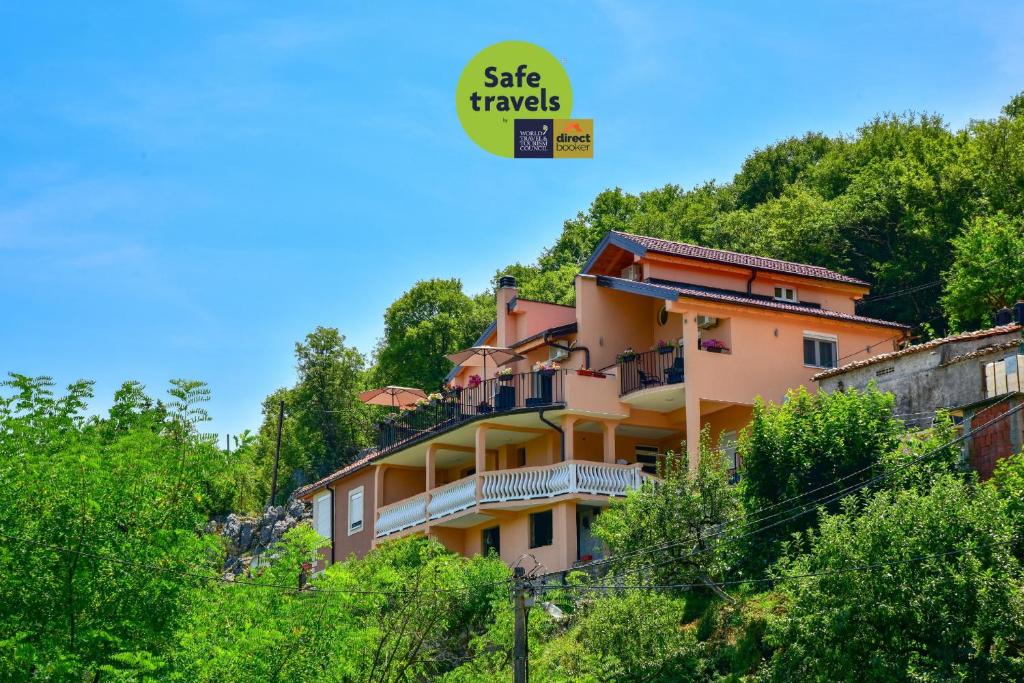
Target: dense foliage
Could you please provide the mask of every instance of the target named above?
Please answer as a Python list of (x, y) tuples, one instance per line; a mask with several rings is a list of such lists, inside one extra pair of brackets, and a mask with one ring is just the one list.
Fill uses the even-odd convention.
[(872, 467), (880, 464), (884, 456), (896, 449), (903, 430), (902, 423), (893, 418), (893, 397), (871, 388), (864, 392), (811, 393), (802, 387), (789, 392), (783, 404), (756, 403), (751, 423), (745, 433), (742, 445), (744, 476), (740, 487), (745, 514), (752, 519), (764, 519), (765, 523), (752, 529), (745, 540), (745, 560), (752, 568), (760, 569), (776, 559), (778, 541), (814, 524), (814, 513), (795, 516), (801, 510), (780, 514), (796, 504), (815, 499), (815, 492), (832, 493), (825, 487), (838, 480), (856, 483), (855, 474), (864, 470), (870, 477)]
[(192, 594), (220, 566), (219, 548), (199, 534), (211, 513), (221, 512), (231, 485), (233, 463), (195, 431), (205, 416), (200, 405), (208, 392), (201, 383), (173, 381), (168, 404), (152, 401), (136, 383), (122, 386), (106, 419), (86, 419), (82, 412), (92, 391), (89, 382), (74, 383), (63, 396), (55, 396), (49, 379), (12, 375), (0, 400), (0, 652), (0, 669), (5, 680), (92, 680), (101, 667), (168, 648), (173, 625)]
[[(613, 500), (608, 511), (595, 520), (593, 532), (604, 544), (614, 561), (610, 565), (611, 572), (628, 577), (643, 576), (661, 584), (705, 582), (713, 586), (713, 580), (721, 580), (728, 563), (727, 555), (720, 546), (717, 532), (722, 526), (737, 522), (741, 510), (737, 488), (730, 484), (724, 455), (711, 448), (706, 430), (701, 439), (701, 457), (695, 473), (689, 473), (686, 456), (668, 452), (661, 463), (657, 488), (649, 481), (640, 493), (621, 500)], [(651, 566), (651, 557), (631, 555), (638, 548), (665, 547), (656, 566)]]
[(367, 681), (432, 680), (458, 666), (467, 642), (484, 631), (507, 600), (508, 568), (496, 558), (462, 558), (447, 551), (438, 543), (415, 536), (384, 544), (364, 559), (335, 564), (311, 582), (310, 590), (295, 590), (302, 563), (309, 561), (322, 541), (311, 529), (299, 527), (288, 534), (276, 560), (266, 568), (234, 583), (220, 584), (202, 593), (177, 632), (178, 644), (165, 673), (176, 680), (253, 682), (282, 680), (305, 681), (336, 680)]

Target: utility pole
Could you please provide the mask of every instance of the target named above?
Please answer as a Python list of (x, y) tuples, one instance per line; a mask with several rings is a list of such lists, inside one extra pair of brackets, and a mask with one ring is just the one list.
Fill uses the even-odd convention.
[(513, 663), (514, 683), (528, 683), (529, 670), (528, 663), (528, 619), (527, 596), (528, 584), (525, 580), (525, 568), (515, 566), (514, 573), (513, 603), (514, 609), (514, 638)]
[(230, 434), (226, 434), (225, 436), (226, 446), (226, 453), (229, 457), (231, 452), (230, 447)]
[(283, 400), (280, 400), (276, 441), (275, 457), (272, 480), (272, 488), (270, 498), (268, 505), (273, 506), (277, 490), (280, 457), (283, 421), (285, 405)]

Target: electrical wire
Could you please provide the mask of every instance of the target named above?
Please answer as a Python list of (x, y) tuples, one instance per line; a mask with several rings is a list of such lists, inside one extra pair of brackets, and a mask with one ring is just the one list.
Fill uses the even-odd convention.
[[(730, 540), (735, 541), (756, 535), (816, 510), (820, 505), (827, 505), (846, 495), (909, 467), (941, 454), (945, 450), (975, 436), (980, 432), (1024, 409), (1024, 404), (1020, 404), (967, 433), (961, 435), (934, 449), (868, 479), (838, 491), (764, 517), (758, 515), (822, 490), (875, 468), (878, 465), (869, 465), (825, 484), (761, 508), (753, 513), (754, 519), (736, 524), (727, 524), (718, 530), (702, 537), (704, 541), (723, 536), (728, 532), (739, 530), (780, 516), (797, 509), (796, 514)], [(583, 569), (621, 561), (629, 558), (691, 544), (698, 542), (697, 536), (677, 541), (673, 541), (624, 554), (592, 561), (579, 565), (573, 569)], [(669, 560), (678, 561), (713, 550), (720, 544), (714, 546)], [(551, 572), (540, 576), (552, 576), (561, 572)], [(1007, 401), (1011, 397), (1007, 396), (994, 405)]]
[[(32, 545), (67, 554), (82, 555), (107, 562), (164, 573), (194, 580), (201, 583), (221, 582), (229, 585), (276, 589), (297, 593), (299, 586), (252, 581), (244, 581), (227, 578), (221, 575), (207, 575), (163, 566), (155, 564), (133, 561), (107, 554), (80, 549), (74, 549), (33, 539), (15, 536), (0, 532), (0, 537), (11, 542), (26, 545)], [(329, 588), (310, 587), (313, 593), (329, 594), (381, 595), (385, 596), (402, 597), (425, 594), (456, 593), (490, 587), (502, 584), (509, 584), (508, 578), (495, 581), (458, 587), (418, 590), (413, 591)]]
[[(835, 569), (795, 574), (785, 574), (773, 577), (751, 578), (709, 582), (716, 586), (731, 586), (758, 583), (775, 583), (867, 571), (924, 561), (962, 554), (976, 550), (993, 547), (1012, 545), (1021, 540), (1021, 536), (1015, 536), (1008, 540), (981, 544), (974, 546), (895, 560), (861, 565), (852, 565)], [(536, 586), (535, 590), (555, 591), (560, 590), (655, 590), (688, 589), (708, 587), (708, 582), (696, 583), (652, 584), (602, 584), (544, 585)]]

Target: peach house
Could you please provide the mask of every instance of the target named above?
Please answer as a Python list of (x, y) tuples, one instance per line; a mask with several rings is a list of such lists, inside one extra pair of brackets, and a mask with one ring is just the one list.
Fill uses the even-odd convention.
[(519, 298), (514, 278), (503, 278), (497, 291), (495, 319), (476, 344), (512, 348), (520, 355), (499, 378), (494, 365), (465, 364), (450, 373), (451, 388), (429, 404), (379, 425), (378, 443), (350, 465), (298, 491), (300, 497), (313, 503), (316, 528), (333, 542), (324, 551), (331, 562), (366, 553), (376, 544), (408, 534), (425, 534), (466, 555), (494, 551), (509, 564), (528, 552), (552, 572), (601, 555), (601, 546), (590, 533), (591, 523), (613, 497), (622, 496), (655, 472), (659, 457), (684, 448), (692, 468), (700, 455), (696, 436), (705, 425), (734, 468), (736, 434), (749, 422), (755, 397), (778, 402), (792, 386), (814, 387), (810, 377), (843, 361), (895, 350), (907, 331), (899, 324), (856, 315), (855, 302), (870, 291), (865, 282), (823, 268), (610, 231), (576, 277), (575, 308)]

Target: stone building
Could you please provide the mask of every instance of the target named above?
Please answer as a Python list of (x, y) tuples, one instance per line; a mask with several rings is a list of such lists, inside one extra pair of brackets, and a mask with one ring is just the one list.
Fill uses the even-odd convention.
[(1024, 304), (1016, 304), (1011, 323), (1009, 310), (1001, 311), (999, 322), (1005, 323), (992, 328), (949, 336), (854, 362), (818, 373), (814, 378), (820, 390), (865, 389), (872, 381), (879, 390), (893, 393), (895, 400), (895, 415), (910, 426), (924, 428), (930, 426), (937, 411), (948, 410), (966, 433), (973, 432), (1004, 413), (1011, 412), (1009, 416), (992, 424), (964, 443), (965, 457), (984, 479), (990, 476), (997, 460), (1020, 451), (1024, 442), (1024, 418), (1014, 409), (1022, 402), (1024, 375), (1024, 343), (1022, 339)]

